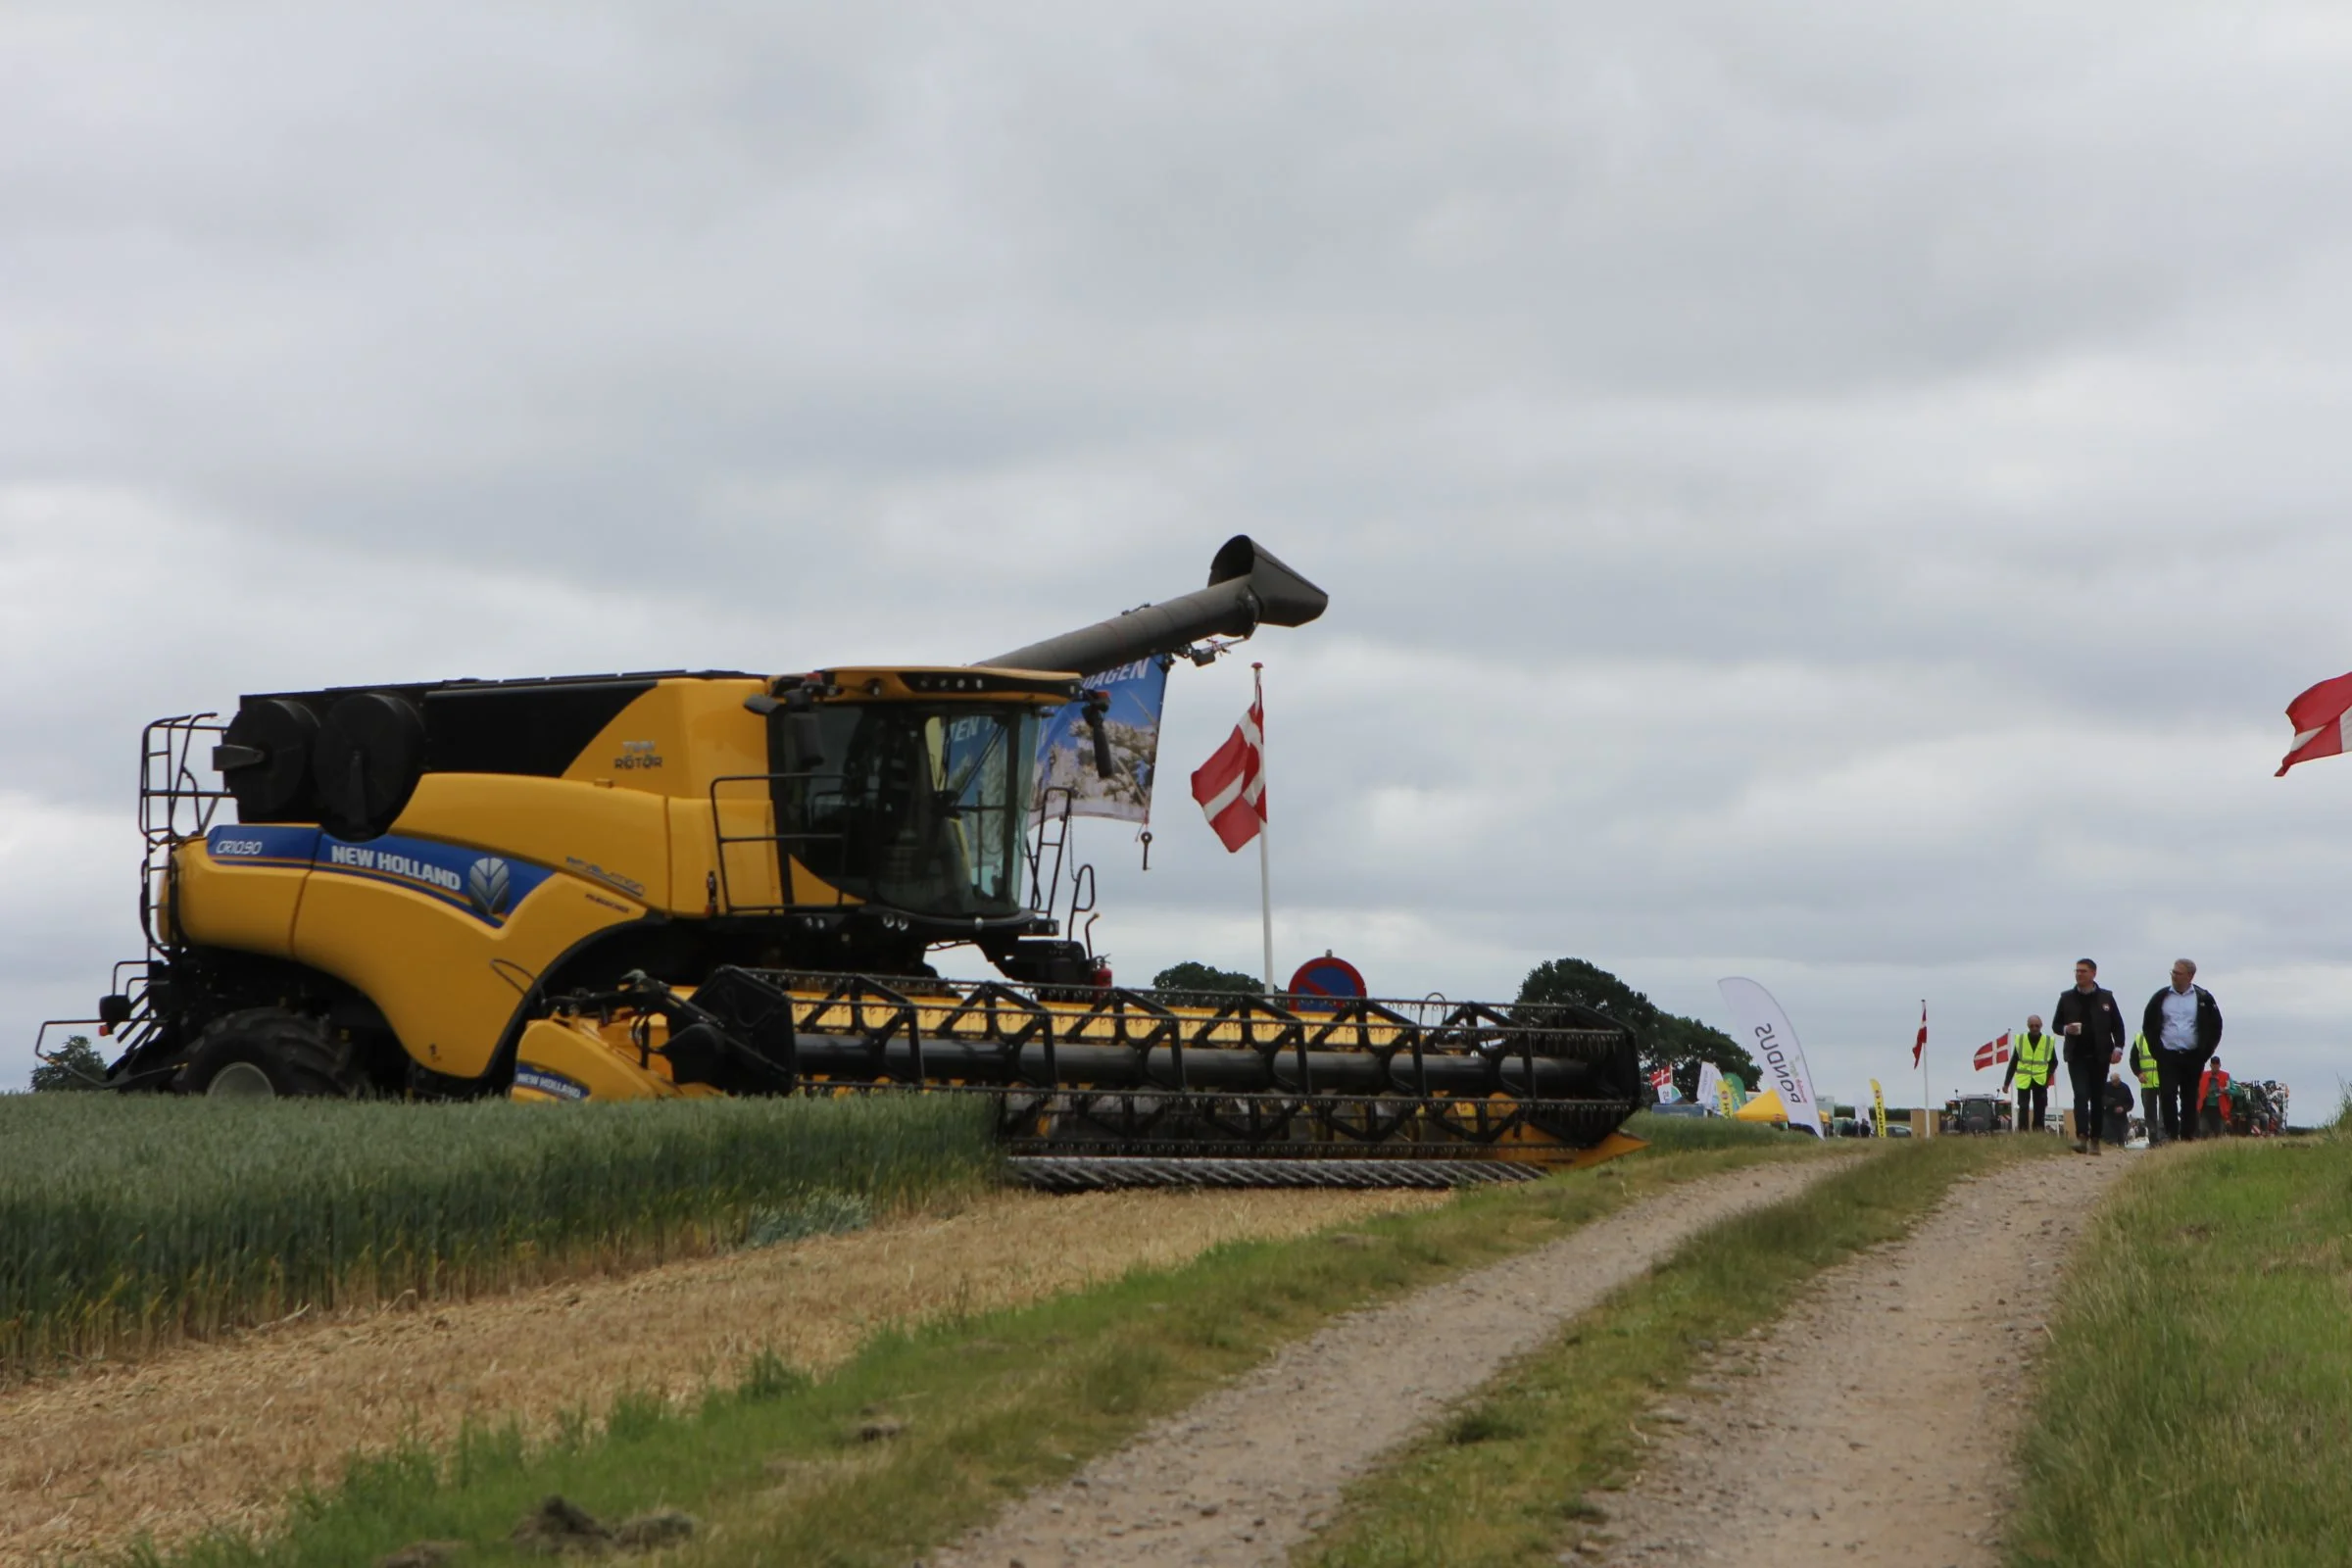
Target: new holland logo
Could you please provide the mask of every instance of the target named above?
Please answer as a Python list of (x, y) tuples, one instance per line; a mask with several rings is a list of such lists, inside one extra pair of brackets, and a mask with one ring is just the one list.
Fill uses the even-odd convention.
[(511, 879), (509, 865), (503, 858), (485, 857), (474, 861), (468, 869), (466, 880), (466, 895), (479, 913), (486, 917), (495, 918), (505, 912), (511, 894)]

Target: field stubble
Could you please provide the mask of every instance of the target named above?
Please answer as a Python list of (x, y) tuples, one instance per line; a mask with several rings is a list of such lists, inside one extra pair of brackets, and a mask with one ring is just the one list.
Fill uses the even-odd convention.
[[(602, 1518), (681, 1506), (707, 1521), (693, 1558), (713, 1567), (808, 1561), (857, 1568), (900, 1568), (990, 1515), (1004, 1498), (1053, 1481), (1350, 1307), (1367, 1305), (1542, 1244), (1643, 1197), (1703, 1174), (1811, 1152), (1810, 1141), (1768, 1134), (1690, 1141), (1662, 1127), (1658, 1153), (1556, 1181), (1461, 1193), (1413, 1212), (1355, 1213), (1323, 1228), (1323, 1239), (1230, 1240), (1173, 1268), (1148, 1268), (1000, 1310), (959, 1312), (915, 1330), (872, 1332), (844, 1364), (811, 1382), (767, 1355), (696, 1400), (668, 1402), (634, 1393), (614, 1398), (603, 1431), (565, 1420), (546, 1443), (531, 1443), (514, 1425), (469, 1424), (454, 1444), (406, 1443), (296, 1501), (281, 1532), (191, 1544), (165, 1559), (194, 1568), (300, 1568), (368, 1562), (416, 1541), (465, 1541), (483, 1563), (516, 1560), (506, 1541), (515, 1519), (552, 1492), (581, 1501)], [(1332, 1200), (1343, 1195), (1262, 1195), (1270, 1202)], [(1025, 1228), (1022, 1241), (1051, 1249), (1053, 1236)], [(898, 1430), (884, 1443), (865, 1436), (875, 1423)], [(928, 1247), (915, 1259), (918, 1276), (936, 1259)], [(1120, 1228), (1151, 1226), (1149, 1206)]]
[(1053, 1199), (1007, 1192), (866, 1231), (665, 1266), (621, 1279), (572, 1282), (462, 1304), (377, 1310), (182, 1348), (144, 1364), (107, 1367), (31, 1382), (0, 1396), (0, 1564), (27, 1564), (61, 1552), (122, 1548), (142, 1533), (167, 1545), (216, 1528), (267, 1529), (296, 1487), (331, 1483), (350, 1453), (379, 1452), (407, 1440), (445, 1446), (466, 1425), (516, 1425), (527, 1438), (547, 1438), (630, 1392), (676, 1402), (734, 1379), (763, 1351), (806, 1373), (838, 1366), (876, 1331), (1007, 1308), (1144, 1269), (1175, 1268), (1223, 1241), (1290, 1238), (1382, 1213), (1434, 1206), (1441, 1194), (1310, 1192), (1132, 1193)]

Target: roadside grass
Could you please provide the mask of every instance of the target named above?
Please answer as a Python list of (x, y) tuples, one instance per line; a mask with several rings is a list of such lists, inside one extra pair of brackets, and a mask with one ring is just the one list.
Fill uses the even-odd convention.
[(1779, 1317), (1817, 1272), (1905, 1233), (1957, 1180), (2013, 1159), (2048, 1155), (2054, 1141), (1952, 1138), (1892, 1145), (1774, 1206), (1716, 1225), (1688, 1242), (1660, 1266), (1566, 1327), (1549, 1345), (1500, 1373), (1451, 1417), (1352, 1486), (1333, 1522), (1290, 1556), (1298, 1568), (1479, 1568), (1556, 1563), (1580, 1541), (1605, 1528), (1605, 1505), (1591, 1497), (1620, 1485), (1642, 1461), (1636, 1418), (1660, 1394), (1684, 1387), (1704, 1352)]
[(2125, 1181), (2100, 1209), (2071, 1266), (2054, 1320), (2036, 1415), (2020, 1447), (2025, 1493), (2009, 1537), (2016, 1564), (2302, 1565), (2352, 1561), (2352, 1137), (2208, 1143), (2165, 1152)]
[(417, 1446), (353, 1464), (341, 1485), (301, 1496), (285, 1529), (260, 1539), (219, 1537), (168, 1554), (141, 1549), (131, 1562), (208, 1568), (359, 1564), (421, 1540), (464, 1541), (468, 1564), (520, 1560), (507, 1534), (540, 1497), (559, 1493), (609, 1523), (659, 1506), (688, 1509), (710, 1527), (683, 1559), (725, 1568), (809, 1564), (899, 1567), (983, 1521), (1007, 1499), (1057, 1479), (1342, 1312), (1544, 1243), (1677, 1182), (1772, 1160), (1821, 1157), (1808, 1141), (1764, 1137), (1714, 1151), (1649, 1152), (1540, 1183), (1467, 1191), (1440, 1208), (1391, 1215), (1299, 1242), (1222, 1245), (1179, 1269), (1143, 1273), (1033, 1305), (877, 1336), (848, 1364), (817, 1382), (764, 1354), (736, 1383), (685, 1407), (627, 1397), (594, 1420), (583, 1410), (561, 1441), (533, 1446), (512, 1429), (471, 1431), (445, 1452)]
[[(1731, 1148), (1786, 1148), (1793, 1144), (1811, 1146), (1812, 1135), (1750, 1122), (1740, 1122), (1717, 1116), (1668, 1116), (1645, 1110), (1630, 1117), (1621, 1130), (1628, 1135), (1642, 1139), (1659, 1152), (1707, 1150)], [(1831, 1147), (1851, 1149), (1863, 1146), (1834, 1143)]]

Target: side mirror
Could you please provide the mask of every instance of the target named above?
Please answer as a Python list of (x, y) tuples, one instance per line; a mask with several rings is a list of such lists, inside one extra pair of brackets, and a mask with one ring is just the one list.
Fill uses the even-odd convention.
[(822, 726), (815, 711), (808, 707), (788, 708), (785, 717), (786, 736), (790, 753), (800, 770), (813, 770), (824, 763)]
[(745, 709), (763, 717), (772, 716), (780, 710), (784, 713), (784, 737), (797, 770), (812, 771), (824, 762), (822, 727), (806, 692), (795, 692), (782, 698), (764, 692), (746, 698), (743, 704)]
[(100, 998), (98, 1009), (99, 1022), (111, 1029), (129, 1022), (132, 1017), (132, 1004), (129, 996), (122, 994), (111, 994)]
[(1089, 693), (1085, 708), (1085, 719), (1090, 730), (1097, 773), (1101, 779), (1109, 780), (1117, 776), (1109, 744), (1105, 719), (1108, 700), (1102, 693)]

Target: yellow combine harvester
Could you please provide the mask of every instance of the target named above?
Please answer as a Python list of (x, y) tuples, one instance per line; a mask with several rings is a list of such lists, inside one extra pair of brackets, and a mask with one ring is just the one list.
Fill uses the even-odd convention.
[[(1187, 996), (1117, 989), (1057, 919), (1034, 822), (1040, 718), (1082, 704), (1104, 774), (1112, 768), (1096, 673), (1321, 614), (1326, 596), (1244, 537), (1217, 553), (1207, 588), (967, 666), (835, 668), (783, 676), (695, 672), (417, 684), (248, 696), (225, 726), (206, 714), (158, 721), (146, 730), (141, 797), (147, 957), (122, 965), (96, 1021), (125, 1042), (109, 1084), (193, 1095), (477, 1097), (565, 1101), (923, 1089), (989, 1096), (1022, 1168), (1053, 1186), (1174, 1180), (1446, 1183), (1531, 1173), (1600, 1146), (1636, 1104), (1638, 1076), (1631, 1037), (1601, 1015), (1567, 1008)], [(982, 983), (939, 980), (929, 955), (968, 945), (1004, 977)], [(204, 745), (222, 787), (199, 780)]]

